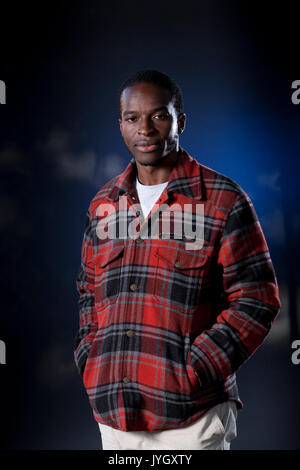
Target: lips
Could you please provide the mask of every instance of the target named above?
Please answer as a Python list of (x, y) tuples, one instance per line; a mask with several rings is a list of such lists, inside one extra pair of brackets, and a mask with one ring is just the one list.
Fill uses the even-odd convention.
[(151, 152), (156, 150), (160, 147), (160, 143), (156, 141), (140, 141), (135, 144), (135, 145), (137, 148), (139, 150), (143, 152)]

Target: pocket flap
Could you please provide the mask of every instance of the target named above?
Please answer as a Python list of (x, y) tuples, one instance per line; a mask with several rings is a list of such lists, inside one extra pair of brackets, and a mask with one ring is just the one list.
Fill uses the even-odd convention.
[(98, 248), (97, 252), (91, 259), (91, 263), (92, 263), (99, 267), (103, 268), (109, 264), (113, 261), (122, 256), (123, 256), (124, 249), (124, 245), (106, 245), (108, 246)]
[(176, 269), (180, 270), (197, 268), (202, 266), (206, 263), (209, 258), (209, 256), (206, 251), (195, 251), (191, 250), (187, 251), (180, 249), (172, 248), (168, 247), (164, 248), (160, 247), (156, 249), (155, 256), (162, 260), (168, 264)]

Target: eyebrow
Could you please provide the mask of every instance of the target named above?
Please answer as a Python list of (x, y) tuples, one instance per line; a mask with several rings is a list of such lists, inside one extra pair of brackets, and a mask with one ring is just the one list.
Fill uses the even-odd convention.
[[(163, 106), (156, 108), (151, 111), (151, 113), (156, 112), (162, 110), (167, 110), (167, 106)], [(137, 112), (135, 111), (126, 110), (123, 112), (123, 116), (127, 115), (128, 114), (133, 114)]]

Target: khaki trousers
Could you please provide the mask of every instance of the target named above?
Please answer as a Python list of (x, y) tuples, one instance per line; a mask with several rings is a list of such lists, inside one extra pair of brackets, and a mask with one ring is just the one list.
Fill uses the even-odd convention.
[(98, 423), (101, 435), (103, 450), (230, 450), (230, 443), (237, 435), (236, 426), (237, 412), (237, 408), (234, 401), (228, 401), (219, 404), (213, 407), (202, 417), (198, 420), (186, 426), (178, 428), (152, 432), (142, 431), (132, 431), (126, 432)]

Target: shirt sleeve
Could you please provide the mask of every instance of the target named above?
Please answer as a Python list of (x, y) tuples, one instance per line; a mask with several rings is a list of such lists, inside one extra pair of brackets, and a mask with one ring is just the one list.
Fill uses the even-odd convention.
[(191, 346), (190, 351), (191, 364), (197, 374), (201, 386), (205, 385), (217, 380), (223, 381), (238, 370), (241, 365), (246, 362), (261, 344), (267, 335), (275, 318), (280, 311), (281, 305), (277, 281), (267, 244), (251, 200), (242, 189), (237, 197), (226, 221), (220, 243), (217, 260), (221, 273), (222, 294), (224, 301), (211, 328), (204, 331), (196, 337)]
[(74, 352), (74, 359), (80, 375), (83, 376), (85, 366), (93, 340), (97, 331), (98, 327), (95, 313), (94, 298), (95, 283), (94, 278), (94, 265), (89, 262), (91, 258), (93, 250), (92, 245), (92, 233), (91, 226), (90, 211), (88, 210), (86, 217), (85, 227), (81, 250), (81, 263), (76, 280), (76, 285), (79, 296), (78, 304), (79, 310), (79, 329), (75, 337)]

